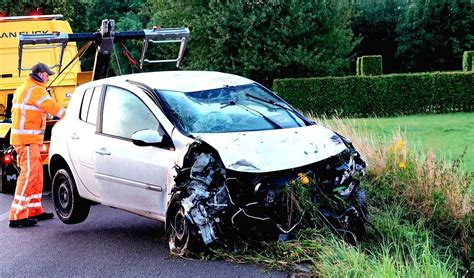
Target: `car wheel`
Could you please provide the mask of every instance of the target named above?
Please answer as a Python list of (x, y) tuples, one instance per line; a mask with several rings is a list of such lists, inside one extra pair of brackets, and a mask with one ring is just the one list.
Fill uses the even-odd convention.
[(359, 213), (363, 214), (362, 215), (362, 219), (366, 222), (368, 218), (367, 199), (365, 192), (361, 190), (357, 190), (354, 195), (354, 202), (358, 209)]
[(198, 234), (196, 233), (192, 223), (185, 215), (184, 208), (180, 205), (176, 205), (172, 207), (172, 211), (168, 215), (169, 219), (168, 232), (167, 230), (170, 251), (172, 254), (180, 256), (185, 255), (189, 253), (194, 253), (199, 250), (198, 245), (199, 239), (197, 238)]
[(86, 200), (80, 197), (74, 180), (72, 175), (68, 169), (59, 169), (54, 176), (52, 184), (52, 196), (55, 210), (58, 217), (63, 223), (70, 224), (74, 224), (82, 222), (87, 218), (90, 210), (90, 203)]
[(353, 220), (351, 224), (351, 228), (350, 230), (355, 234), (358, 240), (366, 235), (365, 223), (369, 220), (368, 219), (367, 198), (365, 192), (361, 190), (358, 190), (354, 193), (353, 198), (353, 202), (356, 208), (358, 213), (358, 217), (354, 219)]

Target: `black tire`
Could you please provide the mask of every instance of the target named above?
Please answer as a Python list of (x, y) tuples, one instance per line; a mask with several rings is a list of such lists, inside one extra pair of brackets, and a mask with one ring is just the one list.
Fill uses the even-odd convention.
[(58, 218), (65, 224), (75, 224), (83, 222), (88, 216), (90, 209), (90, 202), (80, 197), (73, 177), (69, 170), (70, 169), (59, 169), (54, 176), (52, 184), (52, 196), (55, 210)]
[(354, 202), (359, 212), (359, 213), (363, 214), (361, 216), (364, 221), (367, 221), (368, 219), (367, 199), (365, 192), (362, 190), (357, 190), (354, 194)]
[(367, 198), (365, 192), (361, 190), (357, 190), (353, 196), (353, 203), (356, 208), (358, 213), (358, 217), (354, 219), (351, 224), (351, 231), (356, 237), (356, 241), (366, 236), (366, 229), (365, 225), (368, 220)]
[(170, 210), (167, 217), (167, 233), (170, 251), (173, 255), (182, 256), (190, 254), (197, 253), (202, 245), (201, 242), (203, 241), (199, 238), (199, 235), (190, 220), (186, 216), (183, 207), (179, 204), (175, 204), (169, 207)]

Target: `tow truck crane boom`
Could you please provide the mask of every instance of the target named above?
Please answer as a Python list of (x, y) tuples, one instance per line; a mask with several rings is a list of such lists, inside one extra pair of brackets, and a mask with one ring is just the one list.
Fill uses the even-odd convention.
[[(18, 70), (19, 76), (23, 70), (30, 70), (27, 68), (22, 68), (22, 54), (24, 49), (31, 49), (57, 47), (61, 47), (59, 60), (59, 65), (53, 65), (58, 67), (60, 72), (62, 65), (62, 57), (66, 46), (68, 42), (77, 42), (94, 41), (97, 45), (92, 80), (97, 80), (106, 77), (109, 66), (109, 59), (113, 48), (113, 44), (120, 41), (129, 40), (143, 39), (143, 46), (139, 65), (142, 70), (145, 63), (160, 63), (175, 62), (178, 68), (182, 60), (190, 33), (188, 28), (157, 28), (135, 31), (115, 32), (115, 21), (106, 19), (102, 21), (99, 31), (92, 33), (85, 33), (63, 34), (59, 33), (45, 34), (19, 35)], [(180, 43), (180, 46), (177, 58), (171, 59), (151, 60), (145, 59), (146, 54), (150, 42), (153, 43)]]

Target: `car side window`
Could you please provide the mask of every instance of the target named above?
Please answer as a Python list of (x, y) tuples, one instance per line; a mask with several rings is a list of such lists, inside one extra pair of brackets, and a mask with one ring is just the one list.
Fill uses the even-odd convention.
[(92, 95), (91, 101), (89, 107), (89, 109), (86, 122), (96, 125), (98, 109), (99, 109), (99, 104), (101, 89), (101, 87), (96, 87), (93, 92)]
[(87, 116), (92, 95), (94, 88), (89, 88), (84, 92), (81, 106), (80, 117), (81, 120), (85, 121), (87, 120)]
[(125, 138), (130, 139), (135, 132), (140, 130), (149, 129), (158, 130), (159, 126), (159, 122), (148, 108), (136, 95), (131, 92), (121, 88), (110, 86), (106, 90), (103, 110), (102, 125), (102, 133)]
[(81, 108), (80, 113), (80, 119), (94, 125), (96, 124), (98, 106), (100, 98), (100, 88), (98, 87), (96, 88), (90, 88), (85, 91), (83, 96)]

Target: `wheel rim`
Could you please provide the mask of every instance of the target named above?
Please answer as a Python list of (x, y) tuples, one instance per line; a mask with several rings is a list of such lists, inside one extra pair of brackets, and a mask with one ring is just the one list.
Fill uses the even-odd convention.
[(66, 218), (70, 215), (73, 201), (73, 194), (70, 182), (67, 175), (62, 173), (57, 176), (53, 182), (53, 186), (54, 190), (53, 195), (56, 213), (61, 217)]
[(175, 218), (175, 236), (177, 240), (182, 241), (186, 233), (186, 227), (185, 218), (181, 210), (179, 210)]
[(184, 253), (188, 244), (189, 234), (188, 226), (186, 218), (182, 209), (179, 209), (176, 213), (171, 226), (172, 232), (171, 230), (169, 241), (171, 251), (179, 255)]
[(58, 192), (58, 198), (60, 207), (64, 210), (66, 210), (70, 202), (70, 193), (69, 188), (66, 181), (64, 181), (59, 185)]

